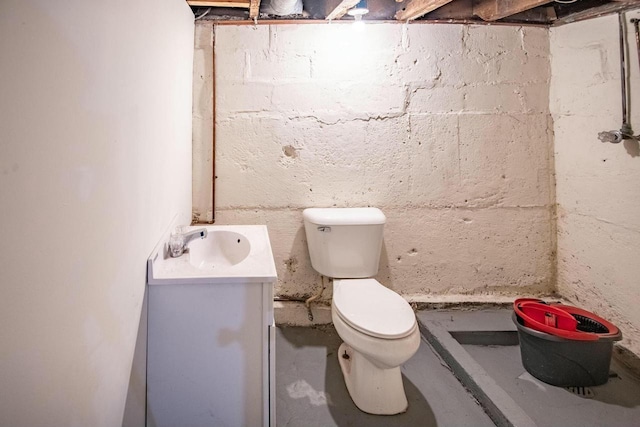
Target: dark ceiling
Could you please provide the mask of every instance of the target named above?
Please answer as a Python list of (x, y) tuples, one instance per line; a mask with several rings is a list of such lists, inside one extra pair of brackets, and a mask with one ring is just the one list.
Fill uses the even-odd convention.
[[(560, 25), (614, 13), (640, 8), (640, 0), (558, 0), (552, 1), (540, 0), (368, 0), (369, 13), (364, 16), (365, 21), (419, 21), (528, 25)], [(201, 19), (214, 20), (222, 22), (253, 21), (314, 21), (332, 19), (336, 21), (354, 20), (346, 12), (356, 4), (359, 0), (302, 0), (302, 7), (292, 13), (277, 15), (272, 13), (271, 2), (285, 1), (291, 5), (291, 0), (263, 0), (261, 5), (260, 0), (188, 0), (196, 16), (204, 15)], [(225, 7), (231, 4), (235, 7)]]

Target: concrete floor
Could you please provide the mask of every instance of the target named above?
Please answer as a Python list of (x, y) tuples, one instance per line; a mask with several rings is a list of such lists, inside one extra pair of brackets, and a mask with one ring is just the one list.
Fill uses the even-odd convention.
[[(409, 407), (406, 413), (394, 416), (374, 416), (360, 412), (349, 398), (335, 354), (341, 341), (332, 326), (314, 327), (279, 327), (276, 337), (276, 410), (277, 426), (305, 427), (358, 426), (461, 426), (516, 426), (520, 427), (573, 426), (640, 426), (640, 380), (613, 359), (611, 368), (612, 376), (606, 385), (590, 388), (588, 397), (576, 395), (566, 389), (545, 384), (528, 374), (522, 366), (515, 328), (511, 320), (511, 310), (470, 311), (422, 311), (417, 314), (424, 337), (418, 352), (402, 368)], [(493, 346), (467, 343), (469, 336), (480, 337), (480, 342), (493, 339)], [(443, 355), (441, 359), (427, 340)]]
[(277, 397), (276, 410), (277, 426), (303, 427), (358, 426), (383, 426), (387, 427), (400, 426), (468, 426), (481, 427), (494, 425), (474, 398), (465, 389), (427, 343), (423, 341), (417, 353), (402, 368), (405, 388), (409, 402), (409, 409), (406, 413), (394, 416), (377, 416), (366, 414), (357, 409), (347, 392), (337, 360), (337, 350), (341, 340), (331, 325), (313, 328), (299, 327), (278, 327), (276, 338), (276, 391)]
[[(600, 386), (587, 388), (587, 397), (575, 394), (565, 388), (552, 386), (536, 379), (523, 369), (517, 338), (516, 328), (511, 319), (512, 309), (469, 312), (458, 311), (444, 312), (424, 311), (417, 314), (425, 335), (437, 341), (436, 347), (441, 351), (445, 360), (456, 359), (450, 364), (456, 374), (488, 409), (499, 425), (548, 427), (555, 426), (571, 427), (640, 426), (640, 380), (613, 358), (611, 366), (611, 376), (608, 383)], [(476, 345), (458, 342), (463, 336), (467, 340), (475, 335), (478, 339)], [(499, 413), (496, 417), (491, 411)]]
[(538, 380), (525, 371), (522, 365), (519, 346), (490, 346), (465, 345), (464, 348), (534, 421), (537, 426), (591, 427), (614, 426), (640, 426), (640, 389), (639, 385), (621, 366), (614, 362), (611, 367), (615, 374), (605, 385), (589, 388), (592, 394), (588, 399), (575, 394), (564, 388), (552, 386)]

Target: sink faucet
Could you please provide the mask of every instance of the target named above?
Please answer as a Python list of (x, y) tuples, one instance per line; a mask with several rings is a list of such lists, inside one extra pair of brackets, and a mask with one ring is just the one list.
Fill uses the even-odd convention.
[(175, 232), (171, 233), (169, 244), (169, 253), (171, 257), (178, 257), (182, 255), (186, 249), (189, 242), (194, 239), (198, 237), (203, 239), (206, 238), (208, 233), (206, 228), (201, 228), (190, 231), (185, 233), (179, 227)]

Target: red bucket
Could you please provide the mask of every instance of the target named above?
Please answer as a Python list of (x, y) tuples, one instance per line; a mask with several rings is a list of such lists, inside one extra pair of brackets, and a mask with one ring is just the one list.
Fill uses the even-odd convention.
[(549, 304), (541, 300), (524, 298), (516, 300), (513, 305), (515, 314), (523, 320), (523, 325), (534, 330), (571, 340), (582, 341), (595, 341), (602, 338), (610, 339), (619, 335), (619, 329), (613, 324), (591, 312), (575, 307), (557, 303)]
[(513, 320), (517, 327), (522, 361), (524, 367), (531, 375), (544, 382), (558, 386), (594, 386), (606, 383), (609, 377), (609, 369), (614, 341), (620, 340), (622, 335), (619, 329), (611, 323), (594, 314), (582, 309), (557, 303), (549, 304), (537, 299), (519, 299), (514, 302)]

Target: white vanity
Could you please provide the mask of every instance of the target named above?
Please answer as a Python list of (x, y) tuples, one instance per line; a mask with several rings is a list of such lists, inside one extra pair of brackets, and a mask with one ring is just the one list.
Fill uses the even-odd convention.
[(275, 426), (275, 335), (273, 315), (273, 289), (277, 276), (266, 226), (207, 226), (207, 238), (193, 240), (188, 246), (188, 251), (178, 258), (169, 257), (166, 244), (160, 244), (148, 263), (147, 426)]

